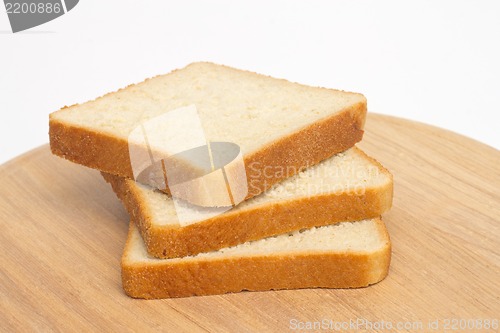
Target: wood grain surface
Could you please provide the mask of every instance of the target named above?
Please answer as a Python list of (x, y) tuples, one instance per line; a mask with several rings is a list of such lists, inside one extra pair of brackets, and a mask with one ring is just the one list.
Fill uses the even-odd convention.
[[(320, 322), (315, 331), (340, 329), (343, 322), (359, 324), (359, 331), (409, 331), (418, 332), (445, 331), (449, 319), (450, 329), (455, 320), (479, 320), (460, 331), (496, 332), (495, 326), (487, 328), (486, 321), (500, 318), (500, 151), (444, 130), (405, 120), (371, 114), (367, 121), (365, 138), (359, 146), (382, 163), (395, 175), (395, 195), (393, 209), (384, 216), (393, 244), (393, 257), (389, 276), (382, 282), (369, 288), (350, 290), (321, 289), (240, 293), (216, 296), (147, 301), (128, 298), (121, 289), (120, 259), (128, 227), (128, 215), (99, 173), (52, 156), (47, 144), (0, 166), (0, 332), (56, 331), (69, 332), (146, 332), (150, 331), (193, 332), (299, 331), (299, 327)], [(355, 326), (343, 327), (348, 331)]]

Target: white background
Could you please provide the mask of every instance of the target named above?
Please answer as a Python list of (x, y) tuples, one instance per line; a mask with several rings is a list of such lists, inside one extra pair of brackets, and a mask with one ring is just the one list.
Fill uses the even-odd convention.
[(22, 33), (12, 34), (6, 13), (0, 4), (0, 163), (48, 141), (48, 114), (63, 106), (86, 101), (111, 91), (198, 60), (208, 60), (308, 84), (361, 92), (368, 98), (369, 111), (417, 120), (455, 131), (500, 149), (500, 136), (498, 131), (500, 84), (500, 1), (224, 1), (82, 0), (73, 10), (58, 19)]

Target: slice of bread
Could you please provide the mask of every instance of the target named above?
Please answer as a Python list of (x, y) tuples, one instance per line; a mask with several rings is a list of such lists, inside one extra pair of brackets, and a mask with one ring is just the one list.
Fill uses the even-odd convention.
[[(134, 178), (128, 143), (129, 135), (142, 123), (183, 107), (195, 105), (207, 142), (229, 142), (237, 144), (241, 149), (246, 170), (248, 192), (245, 199), (257, 195), (277, 182), (352, 146), (362, 138), (366, 112), (366, 98), (360, 94), (303, 85), (210, 63), (194, 63), (165, 75), (155, 77), (80, 105), (66, 107), (51, 114), (49, 124), (50, 147), (54, 154), (80, 164), (122, 177)], [(277, 172), (262, 172), (266, 170), (276, 170), (286, 167), (289, 174)]]
[(111, 184), (118, 197), (122, 200), (132, 219), (136, 222), (150, 255), (160, 258), (181, 257), (214, 250), (238, 244), (305, 228), (326, 225), (343, 221), (351, 221), (377, 217), (389, 209), (392, 203), (393, 186), (392, 175), (376, 161), (372, 159), (360, 150), (354, 147), (279, 183), (259, 196), (247, 201), (224, 213), (190, 225), (180, 226), (172, 198), (166, 194), (124, 178), (103, 174), (104, 178)]
[(150, 257), (138, 230), (132, 222), (121, 263), (123, 287), (127, 295), (136, 298), (144, 298), (148, 299), (220, 294), (245, 290), (254, 291), (307, 288), (350, 288), (363, 287), (379, 282), (387, 275), (391, 256), (391, 246), (388, 234), (382, 221), (378, 218), (354, 222), (347, 222), (304, 230), (246, 243), (216, 251), (181, 258), (167, 259), (159, 259)]

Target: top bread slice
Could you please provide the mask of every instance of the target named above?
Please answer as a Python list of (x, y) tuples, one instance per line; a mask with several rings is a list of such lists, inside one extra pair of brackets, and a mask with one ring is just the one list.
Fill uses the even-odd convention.
[(132, 180), (103, 173), (104, 178), (112, 185), (114, 191), (124, 204), (143, 237), (148, 253), (154, 257), (163, 258), (182, 257), (210, 251), (292, 231), (346, 221), (362, 220), (379, 216), (389, 209), (392, 203), (393, 187), (392, 175), (376, 161), (357, 148), (353, 147), (295, 175), (278, 184), (260, 195), (244, 202), (232, 209), (223, 213), (186, 226), (179, 224), (178, 213), (171, 197), (147, 186), (136, 183)]
[[(242, 152), (248, 187), (247, 199), (259, 194), (276, 183), (339, 152), (346, 150), (362, 139), (366, 110), (366, 98), (360, 94), (308, 86), (211, 63), (199, 62), (165, 75), (158, 76), (82, 104), (64, 108), (51, 114), (49, 124), (50, 146), (54, 154), (80, 164), (122, 177), (134, 178), (128, 143), (129, 134), (142, 122), (153, 119), (172, 110), (195, 105), (208, 142), (230, 142), (238, 145)], [(262, 171), (277, 170), (286, 167), (289, 173)]]

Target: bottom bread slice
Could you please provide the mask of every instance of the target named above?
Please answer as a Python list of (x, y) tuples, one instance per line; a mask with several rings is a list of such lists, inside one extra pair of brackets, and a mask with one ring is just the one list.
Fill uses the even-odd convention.
[(144, 298), (148, 299), (220, 294), (245, 290), (254, 291), (307, 288), (350, 288), (363, 287), (379, 282), (387, 275), (390, 263), (391, 249), (390, 239), (384, 224), (380, 218), (372, 219), (312, 228), (250, 242), (219, 250), (180, 258), (160, 259), (150, 256), (135, 224), (131, 222), (129, 233), (121, 263), (123, 287), (127, 295), (136, 298)]

